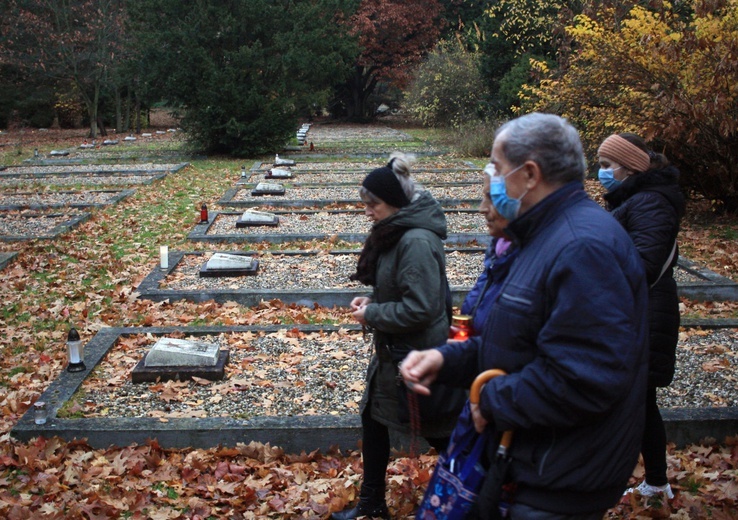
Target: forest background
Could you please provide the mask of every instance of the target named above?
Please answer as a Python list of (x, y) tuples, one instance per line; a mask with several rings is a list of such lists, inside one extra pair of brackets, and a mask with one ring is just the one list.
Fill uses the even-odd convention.
[[(306, 308), (267, 302), (255, 308), (193, 303), (157, 304), (139, 301), (131, 294), (156, 257), (150, 238), (169, 234), (173, 244), (184, 242), (199, 202), (219, 198), (239, 164), (290, 145), (300, 122), (328, 118), (365, 122), (391, 111), (414, 125), (405, 129), (423, 141), (437, 141), (457, 156), (484, 159), (498, 123), (523, 111), (540, 110), (565, 115), (580, 129), (591, 160), (601, 139), (613, 132), (632, 131), (644, 135), (679, 166), (691, 206), (681, 237), (683, 254), (734, 280), (737, 267), (738, 155), (738, 1), (732, 0), (665, 2), (390, 0), (235, 1), (214, 3), (172, 0), (110, 0), (67, 2), (32, 0), (0, 0), (0, 127), (5, 129), (2, 164), (18, 164), (29, 150), (79, 145), (79, 141), (150, 130), (152, 108), (173, 111), (186, 139), (183, 148), (210, 156), (161, 184), (142, 189), (121, 207), (128, 220), (109, 210), (98, 212), (81, 230), (74, 243), (28, 243), (3, 279), (1, 404), (3, 413), (0, 471), (0, 512), (11, 518), (123, 518), (292, 517), (319, 517), (353, 499), (361, 461), (357, 453), (284, 455), (275, 447), (253, 446), (215, 450), (163, 450), (156, 445), (99, 450), (54, 439), (21, 444), (7, 436), (11, 427), (66, 363), (63, 343), (72, 315), (87, 336), (102, 326), (142, 326), (200, 322), (229, 324), (347, 322), (340, 309)], [(738, 452), (732, 439), (718, 439), (719, 444), (670, 449), (672, 476), (684, 492), (674, 504), (622, 503), (613, 512), (613, 517), (733, 518)], [(396, 460), (392, 502), (397, 514), (427, 479), (433, 456)], [(683, 316), (736, 318), (734, 303), (682, 301)], [(259, 489), (243, 485), (243, 474), (263, 476)]]

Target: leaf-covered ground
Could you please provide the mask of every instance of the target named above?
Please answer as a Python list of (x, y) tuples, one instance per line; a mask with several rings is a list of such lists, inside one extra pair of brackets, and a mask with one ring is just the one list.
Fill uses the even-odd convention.
[[(136, 298), (136, 286), (158, 263), (159, 244), (178, 250), (232, 249), (228, 246), (189, 242), (185, 238), (199, 220), (201, 203), (213, 208), (225, 191), (239, 179), (241, 161), (211, 158), (194, 160), (188, 168), (151, 185), (137, 186), (135, 194), (116, 205), (94, 210), (89, 221), (52, 241), (0, 242), (0, 251), (19, 253), (0, 273), (0, 353), (0, 517), (12, 519), (43, 518), (98, 519), (109, 518), (194, 519), (219, 518), (324, 518), (354, 500), (361, 475), (361, 460), (358, 451), (285, 454), (276, 446), (252, 444), (216, 449), (161, 449), (156, 443), (99, 450), (78, 442), (39, 438), (25, 444), (9, 437), (11, 427), (66, 365), (65, 339), (70, 323), (75, 325), (86, 342), (102, 327), (138, 326), (351, 323), (345, 309), (287, 305), (275, 300), (249, 309), (230, 303), (153, 302)], [(738, 518), (738, 439), (718, 439), (714, 442), (669, 450), (669, 477), (678, 496), (668, 503), (627, 498), (611, 511), (611, 518)], [(714, 215), (705, 201), (693, 201), (680, 238), (681, 253), (723, 275), (738, 280), (738, 227), (734, 218)], [(409, 517), (427, 482), (436, 457), (431, 453), (416, 457), (396, 456), (390, 469), (388, 501), (396, 518)], [(85, 132), (25, 131), (22, 136), (18, 132), (0, 134), (0, 164), (18, 164), (37, 148), (42, 152), (81, 144)], [(738, 306), (733, 302), (699, 302), (682, 300), (683, 317), (738, 318)], [(179, 145), (163, 140), (149, 146), (150, 152)], [(640, 465), (634, 472), (634, 483), (643, 477)]]

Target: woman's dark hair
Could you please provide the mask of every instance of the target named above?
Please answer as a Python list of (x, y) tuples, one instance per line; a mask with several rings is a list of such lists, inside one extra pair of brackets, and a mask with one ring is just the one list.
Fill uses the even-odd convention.
[(645, 140), (637, 134), (627, 132), (618, 134), (621, 137), (642, 150), (648, 154), (650, 161), (650, 169), (663, 169), (671, 164), (667, 157), (663, 154), (654, 151), (649, 148)]

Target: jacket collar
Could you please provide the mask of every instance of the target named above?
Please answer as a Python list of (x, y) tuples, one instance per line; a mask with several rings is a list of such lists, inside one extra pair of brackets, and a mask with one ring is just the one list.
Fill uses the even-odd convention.
[(587, 198), (582, 181), (573, 181), (564, 185), (546, 197), (526, 212), (511, 222), (505, 230), (505, 233), (512, 237), (517, 244), (523, 245), (528, 242), (542, 229), (554, 220), (557, 215), (563, 211), (565, 202), (583, 199)]

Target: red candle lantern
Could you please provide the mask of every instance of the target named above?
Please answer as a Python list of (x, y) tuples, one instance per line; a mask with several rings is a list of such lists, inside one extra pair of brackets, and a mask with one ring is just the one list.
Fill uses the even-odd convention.
[(468, 315), (454, 315), (452, 318), (451, 328), (449, 336), (450, 339), (459, 340), (463, 341), (468, 339), (473, 335), (472, 322), (472, 317)]
[(208, 223), (209, 221), (208, 211), (207, 207), (205, 203), (203, 203), (201, 207), (200, 213), (201, 223)]

